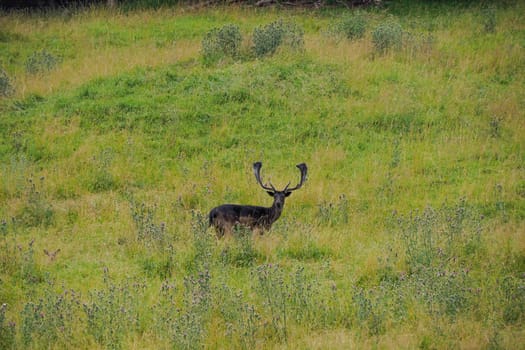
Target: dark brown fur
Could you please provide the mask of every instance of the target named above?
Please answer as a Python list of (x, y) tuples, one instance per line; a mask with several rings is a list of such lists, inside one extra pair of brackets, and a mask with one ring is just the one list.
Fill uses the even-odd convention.
[(226, 204), (217, 207), (211, 210), (209, 214), (209, 224), (214, 227), (219, 238), (227, 233), (231, 233), (233, 227), (238, 225), (246, 227), (254, 231), (259, 231), (260, 234), (271, 229), (272, 224), (280, 217), (284, 207), (285, 199), (295, 190), (300, 188), (306, 179), (307, 168), (304, 163), (297, 165), (301, 172), (301, 182), (295, 187), (288, 190), (288, 184), (283, 191), (276, 190), (273, 186), (269, 187), (263, 184), (260, 178), (260, 174), (261, 162), (256, 162), (253, 166), (256, 179), (263, 189), (265, 189), (274, 199), (273, 203), (271, 207), (265, 207), (248, 205)]

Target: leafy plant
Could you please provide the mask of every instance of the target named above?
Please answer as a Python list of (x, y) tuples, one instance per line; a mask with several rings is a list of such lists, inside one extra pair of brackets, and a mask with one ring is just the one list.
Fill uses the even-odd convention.
[(155, 223), (155, 216), (156, 206), (152, 207), (148, 206), (144, 203), (136, 203), (135, 201), (131, 201), (130, 205), (131, 215), (136, 228), (138, 240), (148, 245), (155, 245), (161, 247), (163, 247), (166, 241), (166, 225), (163, 221), (159, 224)]
[(470, 305), (471, 299), (476, 288), (473, 280), (468, 272), (470, 267), (468, 256), (476, 256), (482, 249), (482, 233), (481, 217), (467, 205), (466, 200), (462, 198), (457, 204), (452, 206), (444, 205), (438, 209), (428, 207), (420, 214), (412, 215), (407, 218), (398, 218), (404, 245), (406, 262), (410, 269), (408, 280), (413, 286), (413, 291), (427, 306), (431, 313), (443, 314), (453, 316)]
[(26, 197), (25, 204), (18, 216), (18, 220), (24, 224), (31, 227), (40, 226), (49, 226), (54, 223), (55, 213), (53, 207), (42, 192), (45, 179), (43, 176), (39, 178), (39, 185), (32, 177), (27, 180), (28, 186)]
[(380, 297), (375, 289), (366, 290), (362, 288), (355, 288), (354, 291), (352, 300), (356, 319), (358, 323), (366, 328), (370, 335), (379, 335), (384, 333), (386, 329), (385, 326), (385, 317), (386, 309), (379, 302)]
[(33, 52), (33, 53), (26, 61), (26, 71), (31, 74), (44, 73), (52, 70), (58, 65), (59, 61), (57, 57), (46, 50), (42, 49), (43, 50)]
[(15, 349), (16, 341), (16, 324), (12, 321), (8, 320), (6, 315), (8, 306), (5, 302), (0, 307), (0, 348), (5, 349)]
[(97, 290), (89, 291), (89, 301), (83, 303), (83, 310), (87, 318), (87, 330), (89, 334), (93, 336), (97, 343), (111, 349), (117, 349), (122, 348), (122, 343), (128, 333), (132, 333), (138, 329), (140, 325), (139, 312), (139, 306), (143, 297), (145, 285), (141, 283), (137, 282), (126, 281), (120, 285), (113, 282), (109, 275), (109, 271), (105, 268), (104, 273), (104, 288)]
[(520, 279), (509, 276), (504, 278), (500, 287), (504, 295), (503, 302), (503, 319), (506, 324), (517, 324), (521, 322), (525, 319), (525, 283), (522, 278)]
[(380, 24), (373, 30), (372, 35), (372, 40), (375, 50), (380, 53), (384, 53), (391, 49), (399, 49), (402, 47), (403, 39), (404, 32), (402, 27), (396, 20), (390, 19)]
[(239, 342), (241, 349), (252, 349), (256, 347), (257, 335), (262, 326), (262, 317), (257, 311), (254, 305), (246, 302), (242, 291), (234, 292), (231, 288), (224, 284), (220, 290), (220, 308), (221, 314), (226, 323), (226, 328), (227, 336), (233, 340)]
[(263, 299), (265, 309), (269, 312), (271, 320), (271, 326), (276, 336), (282, 341), (286, 341), (288, 337), (288, 320), (289, 314), (287, 299), (287, 287), (285, 284), (283, 271), (277, 264), (264, 264), (255, 269), (254, 274), (257, 281), (257, 285), (256, 289)]
[(118, 187), (118, 181), (113, 175), (110, 170), (114, 157), (114, 151), (110, 148), (106, 148), (100, 152), (97, 156), (93, 157), (93, 170), (91, 176), (87, 185), (88, 189), (93, 192), (102, 192), (114, 189)]
[(212, 293), (211, 286), (211, 276), (209, 270), (206, 269), (185, 277), (184, 280), (184, 289), (182, 306), (179, 306), (176, 301), (176, 288), (166, 280), (161, 287), (160, 299), (156, 306), (157, 318), (157, 326), (168, 339), (174, 348), (181, 349), (201, 349), (203, 345), (209, 323)]
[(187, 349), (196, 349), (201, 348), (206, 334), (211, 302), (211, 278), (209, 270), (205, 269), (194, 276), (189, 276), (184, 279), (184, 302), (185, 308), (178, 311), (177, 318), (173, 324), (174, 329), (173, 338), (174, 345), (178, 348)]
[(358, 12), (345, 16), (334, 25), (331, 30), (334, 34), (338, 35), (342, 35), (349, 40), (353, 40), (362, 38), (365, 34), (367, 25), (367, 21), (365, 17), (362, 13)]
[(201, 271), (210, 267), (212, 260), (212, 242), (208, 233), (208, 222), (207, 217), (199, 212), (193, 211), (192, 214), (192, 223), (193, 245), (193, 254), (192, 260), (190, 263), (190, 267), (197, 271)]
[(241, 267), (251, 266), (259, 256), (258, 252), (254, 248), (251, 230), (248, 229), (241, 226), (236, 226), (233, 231), (234, 243), (226, 247), (221, 253), (221, 259), (223, 263)]
[(218, 28), (214, 28), (206, 34), (202, 41), (202, 53), (206, 62), (213, 62), (225, 57), (237, 58), (240, 53), (240, 49), (242, 41), (242, 37), (239, 26), (232, 24), (228, 24)]
[(68, 290), (58, 293), (54, 291), (53, 283), (49, 283), (45, 290), (44, 296), (35, 302), (29, 302), (25, 304), (22, 313), (22, 341), (25, 347), (34, 344), (39, 344), (39, 346), (50, 347), (59, 341), (66, 344), (73, 338), (73, 326), (75, 318), (77, 317), (76, 312), (79, 308), (80, 303), (79, 296), (72, 290)]
[(332, 202), (324, 201), (318, 205), (318, 213), (321, 223), (330, 225), (345, 224), (349, 222), (350, 209), (350, 205), (348, 200), (345, 194), (341, 194), (336, 202)]
[(482, 10), (483, 25), (483, 28), (485, 33), (494, 33), (496, 32), (497, 22), (496, 13), (495, 9), (491, 7), (488, 7)]
[(302, 49), (304, 45), (304, 34), (302, 29), (296, 24), (292, 22), (285, 22), (282, 20), (278, 20), (262, 26), (257, 27), (254, 29), (252, 38), (253, 44), (253, 49), (257, 57), (261, 57), (274, 54), (281, 45), (286, 45), (294, 49)]
[(2, 68), (0, 68), (0, 96), (7, 96), (11, 95), (14, 91), (14, 89), (12, 80)]

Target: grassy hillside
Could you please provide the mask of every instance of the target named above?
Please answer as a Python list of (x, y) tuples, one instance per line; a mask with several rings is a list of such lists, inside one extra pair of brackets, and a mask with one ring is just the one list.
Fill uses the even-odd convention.
[[(390, 7), (356, 12), (344, 10), (287, 10), (239, 8), (189, 10), (184, 8), (122, 12), (98, 8), (37, 14), (2, 13), (0, 24), (0, 323), (0, 348), (261, 348), (322, 349), (345, 348), (520, 348), (525, 344), (525, 46), (524, 5), (518, 1), (484, 7), (476, 5), (455, 7), (444, 4)], [(306, 185), (288, 198), (283, 215), (268, 234), (253, 237), (242, 229), (220, 241), (207, 226), (207, 211), (222, 203), (271, 204), (271, 200), (256, 183), (250, 166), (257, 160), (263, 161), (262, 176), (278, 187), (300, 180), (295, 164), (306, 162), (310, 170)], [(255, 49), (281, 42), (274, 52)]]

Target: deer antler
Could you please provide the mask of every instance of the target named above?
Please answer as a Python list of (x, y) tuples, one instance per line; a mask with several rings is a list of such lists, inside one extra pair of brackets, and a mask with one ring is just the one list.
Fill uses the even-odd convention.
[(271, 188), (267, 186), (262, 183), (260, 175), (260, 170), (262, 166), (262, 164), (261, 162), (257, 162), (253, 164), (254, 174), (258, 183), (259, 183), (262, 188), (268, 191), (271, 191), (276, 192), (276, 190), (272, 184), (270, 183)]
[(305, 163), (302, 163), (295, 166), (301, 171), (301, 177), (300, 181), (295, 187), (288, 189), (288, 187), (289, 183), (283, 191), (286, 192), (290, 192), (298, 189), (302, 187), (302, 186), (306, 180), (307, 174), (307, 167)]

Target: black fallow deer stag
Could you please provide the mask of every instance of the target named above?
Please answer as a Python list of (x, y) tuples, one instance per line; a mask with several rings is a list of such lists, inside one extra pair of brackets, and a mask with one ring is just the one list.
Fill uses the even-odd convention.
[(301, 178), (299, 183), (293, 188), (289, 188), (290, 183), (281, 191), (276, 190), (271, 183), (267, 186), (261, 181), (260, 170), (262, 166), (262, 162), (255, 162), (253, 166), (255, 177), (260, 186), (274, 199), (273, 203), (271, 207), (266, 207), (246, 205), (226, 204), (217, 207), (211, 210), (209, 214), (209, 224), (215, 228), (218, 237), (220, 238), (226, 233), (231, 233), (233, 227), (238, 225), (246, 227), (253, 231), (258, 231), (261, 235), (265, 231), (270, 230), (271, 226), (281, 215), (284, 206), (285, 200), (292, 192), (302, 187), (307, 178), (307, 166), (303, 163), (297, 165), (301, 173)]

